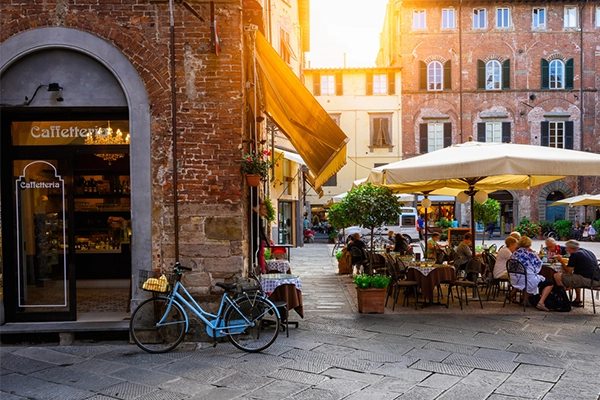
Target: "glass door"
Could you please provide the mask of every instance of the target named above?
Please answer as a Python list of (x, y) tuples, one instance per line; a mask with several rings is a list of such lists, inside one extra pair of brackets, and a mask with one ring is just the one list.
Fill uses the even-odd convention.
[(75, 319), (75, 302), (74, 289), (70, 277), (70, 261), (72, 257), (69, 253), (68, 219), (67, 160), (39, 159), (37, 160), (13, 160), (13, 169), (14, 209), (16, 278), (16, 314), (21, 316), (19, 320), (39, 320), (39, 313), (46, 315), (43, 319), (52, 320), (62, 320)]

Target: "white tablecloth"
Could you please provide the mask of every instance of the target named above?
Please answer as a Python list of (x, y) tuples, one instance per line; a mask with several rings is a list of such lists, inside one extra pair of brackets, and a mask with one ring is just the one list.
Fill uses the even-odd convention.
[(429, 266), (423, 267), (415, 265), (409, 265), (408, 268), (417, 270), (425, 276), (429, 275), (432, 271), (439, 267), (450, 267), (447, 265)]
[(553, 269), (557, 272), (562, 272), (562, 268), (560, 263), (543, 263), (543, 266), (548, 267)]
[(278, 286), (286, 284), (294, 284), (298, 290), (302, 289), (301, 281), (299, 277), (294, 275), (288, 274), (264, 274), (261, 278), (263, 289), (266, 293), (272, 293)]
[(266, 268), (267, 272), (272, 271), (276, 271), (279, 273), (283, 274), (287, 274), (290, 270), (290, 264), (288, 260), (266, 260)]

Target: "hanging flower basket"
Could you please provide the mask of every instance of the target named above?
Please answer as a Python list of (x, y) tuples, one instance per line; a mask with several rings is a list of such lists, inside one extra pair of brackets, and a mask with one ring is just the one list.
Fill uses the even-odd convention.
[(256, 187), (260, 185), (261, 179), (262, 178), (260, 174), (246, 174), (246, 179), (248, 186), (252, 187)]

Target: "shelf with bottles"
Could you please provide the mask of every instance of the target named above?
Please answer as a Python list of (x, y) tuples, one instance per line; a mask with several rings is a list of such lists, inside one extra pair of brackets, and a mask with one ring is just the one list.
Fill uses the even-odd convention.
[(79, 175), (74, 178), (74, 198), (95, 198), (118, 197), (129, 197), (131, 191), (129, 175)]

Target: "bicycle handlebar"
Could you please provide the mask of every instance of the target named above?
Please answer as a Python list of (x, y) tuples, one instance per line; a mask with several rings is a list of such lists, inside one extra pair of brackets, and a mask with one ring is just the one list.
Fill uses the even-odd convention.
[(183, 266), (178, 262), (176, 262), (173, 268), (174, 272), (183, 271), (192, 271), (192, 268)]

